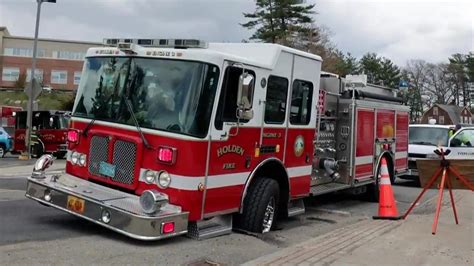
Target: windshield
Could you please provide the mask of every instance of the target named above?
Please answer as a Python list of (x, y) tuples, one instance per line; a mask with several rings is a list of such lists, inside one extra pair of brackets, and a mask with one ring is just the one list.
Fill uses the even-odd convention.
[(409, 127), (409, 144), (429, 145), (438, 146), (447, 146), (449, 137), (449, 129), (445, 128), (441, 128), (419, 127)]
[(198, 62), (171, 60), (122, 57), (99, 57), (87, 59), (73, 110), (73, 116), (83, 117), (130, 125), (135, 125), (126, 102), (130, 101), (131, 106), (140, 127), (162, 130), (200, 137), (205, 137), (208, 131), (210, 118), (219, 75), (219, 70), (217, 66)]

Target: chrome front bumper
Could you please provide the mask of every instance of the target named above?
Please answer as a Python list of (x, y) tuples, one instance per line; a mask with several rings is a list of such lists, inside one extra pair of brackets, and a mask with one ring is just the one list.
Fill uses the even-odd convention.
[[(68, 174), (47, 176), (42, 179), (37, 179), (32, 177), (28, 178), (26, 197), (55, 208), (85, 219), (132, 238), (142, 240), (156, 240), (181, 235), (187, 233), (188, 219), (188, 212), (183, 212), (179, 206), (167, 204), (158, 211), (152, 215), (145, 214), (140, 205), (138, 196), (105, 187), (73, 176)], [(72, 198), (83, 200), (84, 203), (82, 211), (70, 210), (75, 208), (68, 207), (68, 200)], [(162, 230), (163, 223), (174, 222), (174, 232), (165, 234)], [(102, 219), (102, 211), (107, 210), (110, 214), (110, 221), (106, 224)]]

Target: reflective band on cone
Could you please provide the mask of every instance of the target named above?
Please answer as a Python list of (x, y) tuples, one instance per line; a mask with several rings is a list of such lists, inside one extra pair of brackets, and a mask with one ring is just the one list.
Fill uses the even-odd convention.
[(379, 185), (379, 205), (378, 216), (374, 216), (373, 219), (384, 219), (397, 220), (402, 218), (398, 213), (392, 187), (391, 184), (386, 159), (382, 157), (381, 164), (380, 176)]

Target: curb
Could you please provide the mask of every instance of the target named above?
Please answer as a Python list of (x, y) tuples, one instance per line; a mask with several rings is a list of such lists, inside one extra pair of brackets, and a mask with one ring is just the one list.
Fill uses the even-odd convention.
[(389, 232), (401, 225), (403, 223), (384, 220), (369, 220), (367, 219), (351, 225), (307, 241), (292, 247), (290, 247), (248, 262), (242, 265), (280, 265), (312, 264), (316, 262), (320, 262), (329, 263), (336, 260), (342, 252), (344, 254), (368, 242), (373, 239)]

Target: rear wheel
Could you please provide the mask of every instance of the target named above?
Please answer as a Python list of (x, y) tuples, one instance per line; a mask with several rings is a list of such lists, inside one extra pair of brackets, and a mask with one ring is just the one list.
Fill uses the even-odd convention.
[(41, 157), (44, 153), (43, 147), (41, 143), (38, 143), (34, 144), (31, 148), (31, 155), (36, 158), (37, 158)]
[(6, 153), (6, 149), (4, 145), (2, 144), (0, 144), (0, 158), (3, 158), (4, 157)]
[(367, 187), (367, 189), (365, 197), (369, 202), (378, 202), (379, 200), (379, 190), (380, 172), (380, 167), (379, 165), (375, 178), (375, 183), (369, 184)]
[(263, 177), (255, 180), (249, 189), (244, 200), (244, 206), (242, 214), (238, 218), (237, 226), (244, 230), (256, 233), (266, 233), (270, 231), (275, 224), (275, 221), (277, 216), (279, 197), (279, 187), (278, 182), (272, 179)]

